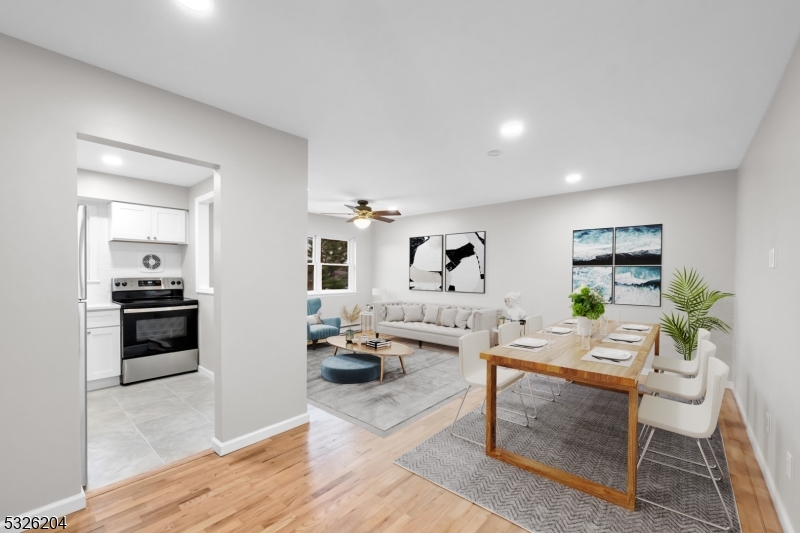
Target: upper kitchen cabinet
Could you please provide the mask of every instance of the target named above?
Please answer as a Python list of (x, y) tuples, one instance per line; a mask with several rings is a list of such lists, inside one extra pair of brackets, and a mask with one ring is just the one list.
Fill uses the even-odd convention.
[(110, 202), (109, 207), (109, 240), (118, 241), (155, 242), (169, 244), (188, 244), (187, 226), (188, 211), (175, 209), (117, 202)]

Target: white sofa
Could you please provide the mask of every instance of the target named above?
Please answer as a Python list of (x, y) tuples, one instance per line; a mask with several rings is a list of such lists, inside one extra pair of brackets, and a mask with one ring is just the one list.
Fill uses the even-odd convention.
[[(497, 326), (499, 316), (501, 312), (501, 308), (484, 308), (447, 304), (429, 304), (417, 302), (396, 301), (376, 302), (374, 306), (374, 317), (376, 333), (396, 336), (416, 340), (422, 345), (422, 342), (426, 342), (457, 347), (459, 338), (471, 332), (485, 330), (491, 332), (492, 328)], [(411, 306), (419, 305), (423, 306), (423, 317), (430, 305), (438, 306), (439, 309), (435, 323), (424, 323), (420, 321), (387, 321), (387, 306)], [(449, 327), (441, 325), (441, 312), (445, 309), (456, 309), (472, 311), (471, 327)]]

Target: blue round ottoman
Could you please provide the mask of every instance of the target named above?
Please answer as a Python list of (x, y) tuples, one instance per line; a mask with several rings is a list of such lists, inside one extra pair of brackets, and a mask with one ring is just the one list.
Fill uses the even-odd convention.
[(342, 384), (348, 384), (363, 383), (379, 379), (381, 362), (379, 357), (363, 354), (347, 354), (329, 357), (323, 360), (321, 364), (321, 374), (323, 378), (331, 382)]

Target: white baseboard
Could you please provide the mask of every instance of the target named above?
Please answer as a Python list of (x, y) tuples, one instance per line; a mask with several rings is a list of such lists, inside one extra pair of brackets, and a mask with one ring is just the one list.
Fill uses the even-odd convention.
[(213, 372), (208, 369), (204, 367), (199, 365), (198, 368), (198, 372), (202, 375), (209, 378), (209, 379), (214, 380), (214, 372)]
[[(786, 508), (783, 503), (773, 478), (755, 435), (752, 430), (747, 418), (746, 411), (742, 402), (734, 389), (733, 394), (736, 403), (738, 407), (758, 463), (763, 475), (781, 524), (785, 533), (796, 533), (791, 524)], [(729, 388), (731, 388), (729, 381)]]
[(222, 456), (256, 443), (304, 424), (308, 423), (310, 419), (307, 412), (302, 414), (233, 439), (223, 442), (219, 441), (216, 437), (212, 439), (212, 448), (218, 455)]
[(119, 376), (113, 376), (113, 377), (97, 379), (98, 380), (87, 381), (87, 391), (91, 391), (98, 390), (104, 388), (112, 387), (120, 385), (120, 380)]
[[(86, 498), (83, 488), (79, 493), (63, 499), (46, 505), (18, 516), (31, 517), (61, 517), (80, 510), (86, 508)], [(12, 528), (7, 530), (3, 528), (3, 531), (12, 531), (16, 532), (21, 530)]]

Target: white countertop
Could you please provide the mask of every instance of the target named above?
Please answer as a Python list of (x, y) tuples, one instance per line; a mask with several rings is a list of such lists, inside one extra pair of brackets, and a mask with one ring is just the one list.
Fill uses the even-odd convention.
[(117, 310), (121, 307), (117, 304), (109, 302), (103, 303), (87, 303), (87, 311), (113, 310)]

